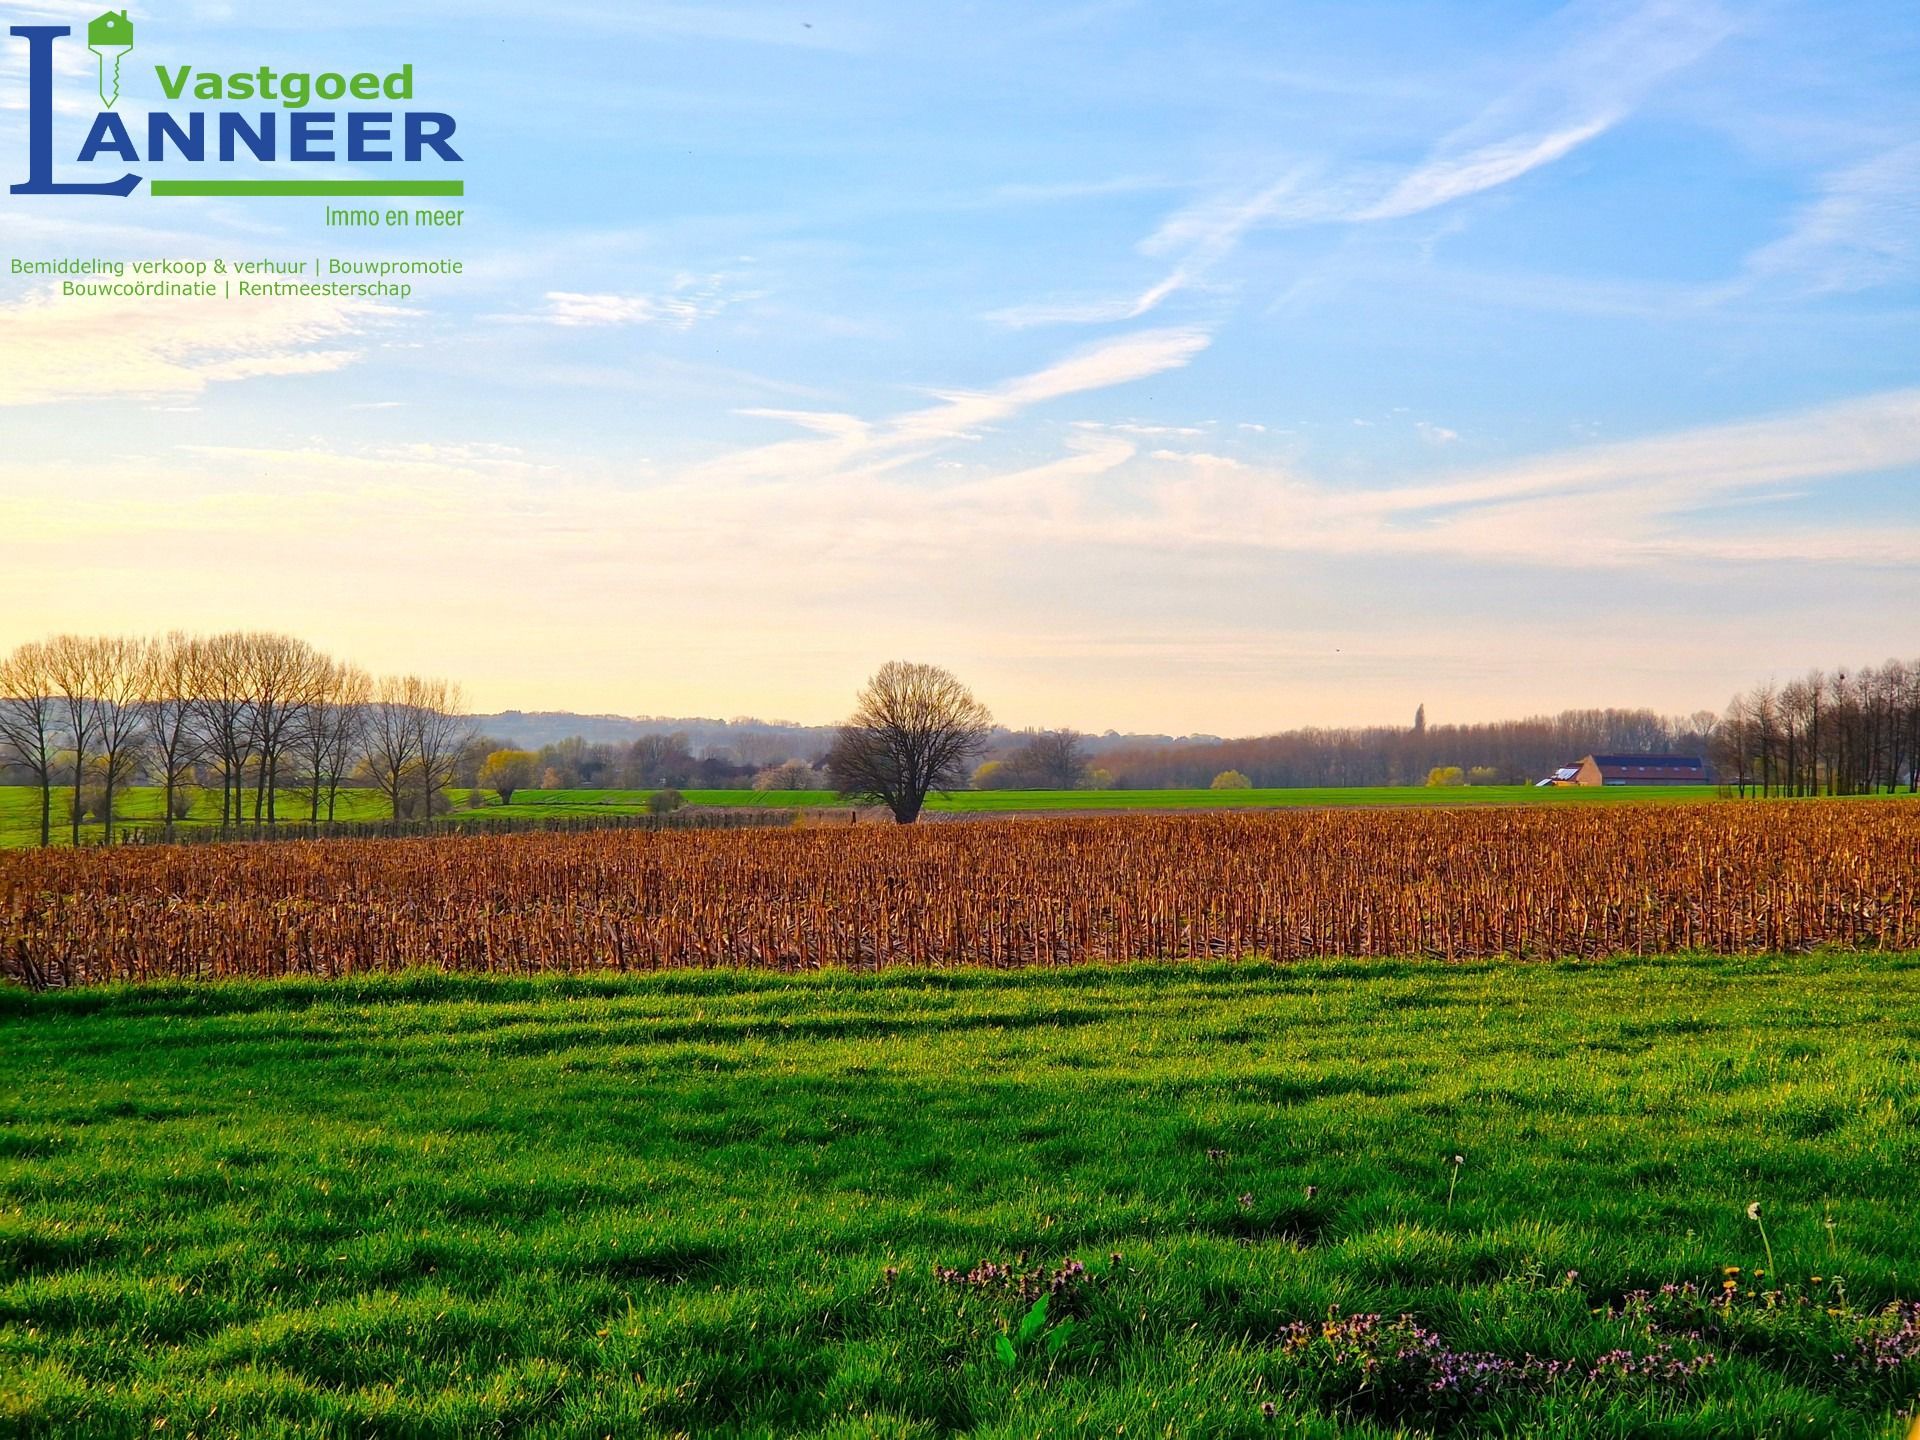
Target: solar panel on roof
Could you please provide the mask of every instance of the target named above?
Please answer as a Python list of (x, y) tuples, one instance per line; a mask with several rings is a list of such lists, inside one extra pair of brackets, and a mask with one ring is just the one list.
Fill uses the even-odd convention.
[(1678, 767), (1692, 769), (1703, 769), (1703, 762), (1696, 758), (1666, 755), (1597, 755), (1592, 757), (1596, 765), (1618, 767)]

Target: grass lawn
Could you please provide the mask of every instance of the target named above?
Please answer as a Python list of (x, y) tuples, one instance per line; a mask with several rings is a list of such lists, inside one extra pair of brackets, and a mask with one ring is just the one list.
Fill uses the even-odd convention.
[[(30, 846), (38, 842), (40, 792), (33, 786), (0, 786), (0, 848)], [(155, 786), (134, 786), (115, 794), (115, 829), (125, 826), (158, 826), (164, 821), (164, 790)], [(335, 817), (346, 822), (386, 818), (386, 803), (374, 790), (342, 790), (336, 802)], [(197, 792), (186, 826), (217, 826), (220, 816), (220, 795), (217, 789)], [(56, 786), (52, 803), (53, 843), (65, 843), (69, 835), (69, 789)], [(311, 809), (304, 793), (281, 790), (276, 807), (280, 820), (305, 821)], [(102, 831), (98, 824), (86, 823), (82, 826), (83, 841), (96, 844)], [(246, 806), (251, 814), (252, 796), (249, 792)]]
[(1226, 790), (1196, 789), (1081, 791), (988, 791), (959, 793), (930, 800), (928, 809), (967, 813), (997, 813), (1027, 811), (1480, 805), (1619, 803), (1629, 801), (1696, 801), (1718, 797), (1716, 786), (1697, 786), (1540, 789), (1532, 786), (1433, 787), (1396, 786)]
[[(1381, 787), (1223, 790), (1200, 789), (963, 791), (931, 796), (926, 809), (932, 813), (977, 814), (1045, 812), (1487, 804), (1598, 803), (1657, 800), (1692, 801), (1717, 797), (1715, 786), (1594, 789), (1540, 789), (1530, 786), (1440, 787)], [(642, 810), (652, 790), (530, 790), (517, 792), (510, 806), (490, 805), (481, 814), (525, 818), (599, 810), (621, 812)], [(846, 803), (831, 791), (756, 792), (751, 790), (689, 790), (682, 793), (690, 804), (700, 805), (816, 808)]]
[(1920, 1318), (1868, 1318), (1889, 1300), (1919, 1296), (1920, 956), (1814, 956), (1543, 965), (1374, 962), (786, 977), (718, 971), (592, 982), (413, 975), (383, 981), (0, 994), (0, 1434), (113, 1436), (1188, 1435), (1893, 1436), (1920, 1391)]

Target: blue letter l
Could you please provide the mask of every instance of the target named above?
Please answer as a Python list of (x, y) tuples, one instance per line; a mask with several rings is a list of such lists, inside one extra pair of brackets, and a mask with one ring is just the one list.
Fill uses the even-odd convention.
[(95, 184), (57, 184), (53, 177), (53, 40), (71, 34), (69, 26), (12, 26), (9, 33), (29, 41), (29, 180), (10, 186), (10, 193), (21, 195), (82, 194), (128, 196), (140, 182), (140, 176), (129, 173), (116, 182)]

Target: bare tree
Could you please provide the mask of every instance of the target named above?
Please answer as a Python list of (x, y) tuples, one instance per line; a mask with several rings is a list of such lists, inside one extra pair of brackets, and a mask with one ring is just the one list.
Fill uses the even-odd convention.
[(1920, 792), (1920, 659), (1905, 666), (1905, 680), (1901, 700), (1901, 709), (1904, 719), (1901, 742), (1908, 793)]
[(778, 765), (765, 767), (756, 773), (751, 782), (753, 790), (760, 793), (777, 792), (795, 792), (816, 789), (819, 779), (816, 770), (804, 760), (790, 759)]
[(1737, 696), (1715, 738), (1718, 751), (1732, 764), (1736, 757), (1744, 795), (1748, 776), (1763, 795), (1776, 785), (1786, 793), (1847, 795), (1920, 788), (1920, 663), (1892, 659), (1878, 665), (1824, 673), (1818, 670), (1777, 690), (1769, 683)]
[(1737, 787), (1737, 793), (1744, 798), (1748, 791), (1752, 753), (1750, 739), (1751, 727), (1747, 697), (1737, 696), (1730, 701), (1725, 715), (1713, 732), (1711, 753), (1715, 771), (1723, 784), (1732, 783)]
[(40, 792), (39, 844), (43, 847), (50, 845), (52, 781), (57, 752), (58, 708), (45, 645), (27, 642), (0, 661), (0, 754), (7, 755), (34, 777)]
[(70, 842), (78, 846), (84, 805), (82, 799), (87, 753), (97, 731), (93, 696), (95, 684), (93, 647), (85, 637), (63, 634), (51, 638), (44, 647), (50, 691), (58, 697), (71, 767)]
[(247, 762), (252, 752), (251, 697), (248, 687), (245, 636), (229, 632), (195, 641), (191, 651), (192, 689), (198, 724), (207, 752), (217, 764), (222, 778), (221, 825), (238, 824), (243, 817), (242, 800)]
[(277, 819), (276, 797), (282, 760), (296, 741), (307, 711), (326, 682), (329, 662), (307, 642), (282, 634), (252, 633), (239, 637), (247, 690), (251, 701), (251, 732), (258, 757), (254, 786), (253, 820), (273, 824)]
[(1072, 729), (1056, 731), (1029, 731), (1022, 745), (1004, 760), (998, 779), (1000, 788), (1025, 789), (1076, 789), (1087, 785), (1091, 771), (1085, 748), (1085, 737)]
[(622, 782), (629, 788), (638, 789), (685, 785), (691, 775), (695, 763), (685, 734), (654, 733), (637, 737), (628, 748), (621, 769)]
[(990, 713), (953, 674), (937, 666), (891, 660), (879, 669), (859, 694), (854, 714), (839, 730), (825, 765), (841, 795), (874, 799), (886, 804), (900, 824), (915, 822), (930, 792), (964, 785), (969, 761), (983, 749), (992, 722)]
[(98, 771), (102, 785), (101, 819), (104, 844), (111, 845), (115, 794), (132, 780), (139, 767), (145, 731), (145, 716), (143, 703), (144, 657), (142, 642), (124, 637), (101, 637), (88, 642), (92, 651), (93, 701)]
[(369, 776), (390, 807), (393, 819), (403, 819), (409, 802), (408, 786), (418, 767), (418, 729), (412, 713), (418, 699), (419, 681), (413, 677), (383, 677), (366, 712), (365, 756)]
[(359, 757), (373, 681), (361, 668), (342, 662), (324, 661), (303, 711), (294, 741), (309, 790), (309, 820), (319, 823), (324, 792), (327, 822), (335, 818), (338, 792)]
[(197, 726), (193, 692), (195, 640), (179, 631), (147, 644), (141, 661), (140, 704), (151, 769), (163, 787), (163, 822), (168, 839), (172, 837), (178, 813), (181, 787), (192, 779), (193, 768), (205, 751), (205, 740)]
[(415, 680), (412, 718), (415, 728), (415, 751), (419, 769), (423, 819), (433, 818), (436, 799), (453, 783), (460, 753), (477, 731), (471, 719), (465, 713), (465, 700), (459, 685), (442, 680)]

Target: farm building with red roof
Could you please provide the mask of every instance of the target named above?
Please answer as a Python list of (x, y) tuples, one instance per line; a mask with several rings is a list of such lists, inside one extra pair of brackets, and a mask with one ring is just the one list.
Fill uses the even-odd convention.
[(1576, 764), (1559, 769), (1541, 784), (1559, 786), (1700, 785), (1710, 783), (1705, 763), (1700, 758), (1672, 755), (1589, 755)]

